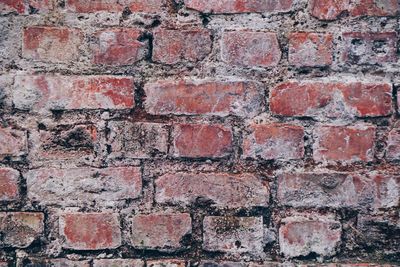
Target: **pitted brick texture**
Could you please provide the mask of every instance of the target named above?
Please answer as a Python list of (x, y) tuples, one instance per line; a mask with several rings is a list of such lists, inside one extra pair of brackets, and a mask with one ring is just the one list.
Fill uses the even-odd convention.
[(400, 2), (396, 0), (0, 0), (0, 267), (260, 267), (396, 267), (400, 266), (400, 109), (400, 71), (399, 42)]

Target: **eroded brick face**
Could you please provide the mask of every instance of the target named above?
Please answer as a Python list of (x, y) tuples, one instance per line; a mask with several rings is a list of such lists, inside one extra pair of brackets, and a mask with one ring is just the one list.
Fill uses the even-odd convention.
[(10, 128), (0, 128), (0, 159), (4, 159), (6, 157), (16, 157), (25, 155), (27, 150), (27, 139), (26, 132), (24, 131), (14, 129)]
[(26, 0), (28, 1), (20, 0), (0, 0), (0, 13), (6, 13), (4, 14), (13, 13), (23, 14), (36, 13), (46, 13), (53, 9), (54, 8), (53, 3), (51, 0)]
[(281, 57), (281, 52), (276, 34), (269, 32), (258, 32), (241, 30), (241, 31), (224, 32), (222, 37), (221, 46), (221, 56), (223, 61), (229, 64), (241, 66), (268, 67), (272, 67), (278, 65)]
[(67, 0), (66, 5), (67, 9), (71, 12), (83, 13), (106, 12), (110, 12), (114, 13), (123, 11), (125, 8), (129, 8), (133, 12), (137, 12), (154, 13), (162, 11), (162, 9), (166, 4), (165, 0), (150, 0), (146, 1), (136, 0), (125, 0), (121, 1), (115, 0), (98, 0), (94, 1), (74, 0)]
[(154, 249), (164, 251), (176, 251), (185, 249), (188, 244), (184, 244), (184, 238), (191, 234), (192, 228), (190, 215), (186, 213), (179, 214), (161, 214), (139, 215), (132, 216), (132, 234), (131, 241), (133, 246), (138, 249)]
[(89, 250), (110, 249), (119, 247), (121, 244), (121, 236), (120, 223), (118, 214), (112, 213), (66, 213), (61, 215), (60, 216), (60, 233), (65, 240), (62, 247), (66, 248), (80, 250)]
[(9, 201), (18, 200), (19, 196), (19, 177), (20, 175), (18, 171), (14, 169), (10, 168), (0, 168), (0, 201)]

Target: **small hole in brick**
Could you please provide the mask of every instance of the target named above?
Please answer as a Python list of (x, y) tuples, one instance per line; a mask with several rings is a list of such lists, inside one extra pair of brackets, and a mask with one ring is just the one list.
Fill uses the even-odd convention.
[(236, 247), (239, 248), (241, 247), (241, 242), (240, 241), (236, 241), (235, 244)]
[(386, 40), (375, 40), (374, 42), (373, 40), (373, 45), (372, 49), (375, 53), (380, 54), (386, 54), (387, 52), (387, 44)]

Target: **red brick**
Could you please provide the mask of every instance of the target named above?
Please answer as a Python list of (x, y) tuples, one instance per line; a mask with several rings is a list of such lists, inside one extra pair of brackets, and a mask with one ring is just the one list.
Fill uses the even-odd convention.
[(122, 12), (126, 6), (128, 8), (133, 12), (156, 13), (162, 11), (162, 10), (166, 3), (165, 0), (149, 0), (145, 1), (139, 0), (122, 0), (124, 1), (116, 0), (98, 0), (94, 1), (78, 0), (67, 0), (66, 4), (67, 10), (80, 13), (92, 13), (101, 11), (110, 12)]
[(94, 260), (93, 263), (93, 267), (142, 267), (144, 266), (144, 262), (142, 260), (138, 259), (100, 259), (98, 260)]
[(185, 267), (186, 265), (185, 261), (184, 260), (174, 259), (163, 259), (161, 260), (151, 260), (146, 262), (147, 265), (145, 266), (152, 267)]
[(343, 33), (343, 49), (341, 56), (342, 61), (349, 63), (360, 64), (360, 65), (365, 64), (369, 65), (374, 64), (380, 64), (388, 62), (397, 62), (397, 34), (394, 32), (382, 32), (378, 33), (366, 32), (349, 32), (347, 33)]
[(24, 131), (17, 130), (10, 128), (0, 128), (0, 159), (4, 159), (6, 157), (17, 157), (25, 155), (27, 151), (27, 133)]
[(18, 200), (19, 198), (19, 177), (20, 175), (18, 171), (14, 169), (10, 168), (0, 168), (0, 201), (9, 201)]
[(146, 84), (144, 89), (146, 94), (145, 107), (149, 113), (157, 115), (166, 115), (170, 114), (181, 115), (210, 115), (223, 116), (234, 115), (242, 117), (253, 116), (259, 113), (263, 110), (263, 90), (262, 85), (249, 81), (225, 81), (227, 82), (212, 80), (181, 80), (177, 81), (169, 80), (164, 80)]
[(174, 157), (203, 158), (209, 157), (210, 158), (219, 158), (227, 156), (232, 152), (232, 132), (230, 128), (217, 124), (176, 124), (173, 128), (173, 151), (172, 153)]
[(347, 161), (351, 162), (360, 161), (364, 161), (368, 162), (373, 160), (374, 156), (374, 146), (376, 127), (372, 125), (341, 126), (335, 126), (330, 125), (326, 126), (322, 126), (315, 128), (314, 135), (315, 142), (313, 147), (314, 151), (314, 160), (318, 162), (329, 161)]
[(141, 122), (133, 123), (126, 121), (114, 121), (109, 123), (108, 127), (110, 132), (108, 140), (111, 147), (110, 157), (115, 158), (151, 158), (160, 155), (166, 155), (168, 150), (169, 125), (159, 123), (153, 123)]
[(32, 11), (34, 13), (43, 13), (47, 12), (52, 9), (53, 9), (53, 5), (51, 0), (0, 0), (0, 13), (10, 13), (14, 12), (20, 14), (28, 14)]
[(79, 250), (88, 250), (111, 249), (119, 247), (121, 244), (121, 234), (119, 218), (118, 214), (108, 213), (67, 213), (60, 216), (60, 233), (66, 239), (62, 246), (65, 248)]
[(39, 266), (48, 267), (52, 266), (53, 267), (90, 267), (90, 265), (89, 261), (81, 260), (82, 261), (76, 260), (71, 260), (63, 258), (55, 259), (34, 258), (28, 258), (30, 259), (25, 259), (23, 267), (35, 267)]
[(310, 208), (314, 207), (321, 208), (329, 207), (338, 208), (353, 208), (362, 209), (371, 208), (376, 209), (396, 207), (399, 203), (400, 193), (400, 180), (399, 176), (395, 175), (376, 173), (369, 174), (345, 173), (324, 173), (316, 172), (308, 173), (285, 173), (278, 176), (278, 187), (277, 198), (279, 203), (288, 206), (292, 206), (298, 208)]
[(365, 117), (386, 116), (392, 114), (392, 85), (388, 83), (372, 82), (334, 82), (312, 81), (290, 81), (280, 84), (272, 89), (270, 95), (270, 109), (273, 114), (287, 116), (307, 116), (316, 117), (321, 116), (334, 118), (335, 117), (343, 117), (350, 116)]
[(93, 61), (95, 64), (114, 65), (116, 66), (121, 65), (129, 65), (141, 60), (146, 56), (148, 44), (139, 40), (143, 33), (141, 30), (132, 28), (115, 28), (113, 29), (102, 30), (95, 33), (96, 43), (92, 48), (93, 54)]
[(338, 18), (342, 13), (348, 12), (350, 16), (395, 16), (399, 9), (399, 5), (397, 0), (380, 1), (370, 0), (365, 0), (355, 1), (345, 0), (341, 1), (335, 0), (310, 0), (310, 4), (311, 10), (312, 15), (322, 20), (334, 20)]
[(317, 33), (307, 32), (299, 32), (297, 33), (293, 33), (289, 35), (289, 63), (297, 67), (318, 67), (327, 66), (332, 64), (333, 56), (332, 52), (333, 46), (333, 38), (332, 34)]
[(260, 158), (268, 160), (275, 159), (289, 160), (292, 159), (301, 159), (304, 155), (304, 132), (303, 127), (294, 125), (275, 123), (271, 123), (269, 124), (252, 124), (248, 126), (250, 133), (245, 136), (243, 143), (243, 156), (246, 158)]
[(250, 12), (263, 13), (286, 12), (290, 10), (292, 6), (292, 0), (263, 1), (255, 0), (211, 0), (207, 1), (201, 0), (183, 0), (187, 8), (197, 10), (204, 13), (212, 13), (216, 14), (221, 13), (252, 13)]
[(203, 222), (203, 226), (204, 230), (203, 235), (203, 249), (207, 251), (218, 252), (225, 252), (230, 254), (245, 253), (255, 256), (259, 256), (263, 253), (264, 240), (263, 217), (254, 217), (206, 216)]
[(27, 181), (28, 195), (29, 200), (46, 205), (81, 206), (96, 203), (105, 206), (112, 206), (116, 203), (131, 199), (135, 199), (141, 196), (142, 186), (141, 172), (139, 167), (109, 167), (104, 169), (80, 167), (82, 168), (70, 168), (66, 169), (52, 168), (42, 168), (28, 171), (25, 176)]
[(83, 43), (83, 35), (81, 31), (77, 29), (69, 28), (45, 27), (29, 27), (24, 29), (23, 36), (23, 50), (22, 48), (23, 57), (36, 60), (54, 63), (66, 63), (75, 61), (79, 58), (80, 52), (79, 48)]
[(222, 37), (221, 46), (221, 56), (223, 61), (229, 64), (240, 66), (269, 67), (277, 66), (280, 60), (282, 55), (276, 33), (266, 32), (258, 32), (246, 30), (239, 30), (241, 31), (224, 32)]
[(128, 109), (134, 107), (134, 86), (133, 79), (129, 77), (119, 76), (61, 76), (31, 75), (22, 75), (15, 78), (15, 87), (13, 93), (13, 101), (17, 109), (38, 111), (49, 110), (69, 110), (92, 109)]
[(40, 161), (57, 160), (82, 159), (83, 157), (87, 158), (91, 156), (93, 159), (98, 143), (98, 131), (95, 125), (91, 124), (57, 125), (45, 125), (45, 129), (38, 129), (38, 132), (30, 131), (30, 137), (33, 143), (30, 150), (31, 159)]
[(212, 45), (210, 32), (206, 29), (196, 28), (197, 29), (185, 30), (159, 29), (154, 32), (153, 55), (153, 61), (168, 64), (174, 64), (187, 61), (192, 62), (202, 61), (211, 51), (211, 45)]
[(280, 250), (285, 256), (290, 257), (306, 256), (311, 253), (315, 253), (322, 256), (331, 256), (335, 254), (341, 239), (341, 234), (342, 230), (340, 222), (333, 219), (327, 216), (312, 214), (308, 216), (295, 216), (282, 219), (280, 228), (279, 229), (279, 238)]
[(389, 160), (399, 160), (400, 158), (400, 129), (398, 128), (394, 128), (389, 132), (388, 136), (386, 152), (386, 158)]
[(39, 239), (44, 231), (44, 214), (37, 212), (0, 212), (0, 233), (2, 237), (0, 241), (0, 247), (8, 247), (25, 248), (31, 245), (34, 241)]
[(155, 198), (156, 202), (164, 204), (182, 205), (189, 206), (199, 200), (221, 208), (236, 208), (267, 207), (269, 204), (269, 185), (254, 175), (245, 173), (241, 174), (211, 173), (198, 174), (192, 173), (177, 173), (173, 174), (166, 174), (160, 177), (156, 181), (156, 191)]
[(182, 243), (187, 236), (191, 234), (191, 219), (189, 214), (185, 213), (178, 214), (161, 214), (139, 215), (132, 216), (132, 236), (131, 241), (133, 246), (137, 249), (155, 249), (163, 251), (171, 251), (169, 252), (180, 250), (185, 248), (185, 244)]

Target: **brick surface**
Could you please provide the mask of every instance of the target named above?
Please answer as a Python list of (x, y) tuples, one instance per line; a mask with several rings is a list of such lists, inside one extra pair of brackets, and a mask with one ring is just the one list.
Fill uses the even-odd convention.
[(65, 248), (79, 250), (88, 250), (111, 249), (119, 247), (121, 244), (121, 233), (119, 217), (116, 213), (65, 213), (60, 216), (59, 225), (60, 223), (60, 233), (65, 239), (63, 246)]
[(144, 266), (144, 262), (142, 260), (138, 259), (100, 259), (98, 260), (94, 260), (93, 263), (93, 267), (142, 267)]
[(53, 3), (51, 0), (16, 0), (0, 0), (0, 13), (15, 13), (19, 14), (40, 13), (46, 13), (53, 9), (54, 8)]
[(233, 175), (222, 173), (193, 174), (187, 173), (176, 173), (174, 174), (167, 174), (160, 177), (156, 180), (156, 193), (155, 198), (158, 203), (189, 206), (197, 201), (206, 202), (213, 206), (224, 208), (257, 207), (266, 207), (269, 203), (269, 186), (258, 177), (251, 174), (245, 174)]
[(198, 0), (183, 0), (187, 8), (197, 10), (206, 13), (247, 13), (252, 12), (263, 13), (282, 12), (289, 11), (292, 6), (292, 0), (282, 0), (274, 1), (266, 0), (268, 1), (246, 0), (212, 0), (208, 1)]
[(154, 249), (164, 251), (177, 251), (185, 248), (188, 245), (183, 243), (186, 236), (190, 235), (192, 230), (190, 214), (185, 213), (178, 214), (161, 214), (139, 215), (132, 216), (132, 235), (131, 240), (133, 248), (142, 249)]
[(343, 34), (343, 50), (341, 56), (343, 62), (362, 65), (379, 64), (394, 62), (397, 60), (397, 34), (394, 32), (382, 32), (378, 33), (364, 32), (348, 32)]
[(15, 89), (13, 92), (13, 102), (16, 108), (23, 110), (31, 110), (35, 111), (50, 110), (68, 110), (91, 109), (126, 109), (134, 107), (134, 88), (133, 79), (128, 77), (112, 76), (72, 76), (22, 75), (16, 77), (15, 84)]
[(386, 116), (392, 114), (392, 88), (391, 84), (374, 82), (367, 83), (357, 82), (333, 82), (311, 81), (288, 81), (280, 84), (272, 89), (270, 95), (270, 106), (271, 112), (277, 115), (288, 116), (308, 116), (316, 118), (320, 117), (329, 118), (352, 116), (363, 117), (369, 117)]
[(281, 253), (289, 257), (306, 256), (311, 253), (315, 253), (322, 256), (327, 256), (334, 255), (340, 242), (342, 229), (340, 222), (329, 217), (313, 214), (312, 219), (302, 216), (296, 216), (284, 218), (281, 222), (281, 225), (279, 229), (279, 242)]
[(81, 260), (71, 260), (62, 258), (58, 259), (54, 259), (34, 258), (29, 258), (31, 259), (26, 259), (23, 264), (24, 267), (32, 267), (43, 266), (48, 267), (46, 266), (57, 267), (90, 267), (90, 265), (89, 261)]
[(400, 180), (397, 175), (378, 173), (368, 175), (355, 173), (322, 173), (311, 172), (307, 173), (285, 173), (278, 176), (278, 190), (277, 195), (278, 203), (289, 206), (298, 207), (319, 207), (317, 208), (330, 207), (338, 208), (345, 207), (359, 209), (373, 208), (378, 209), (395, 207), (399, 204)]
[(112, 205), (119, 202), (137, 198), (141, 196), (142, 186), (141, 172), (139, 167), (110, 167), (102, 169), (96, 168), (82, 168), (55, 169), (57, 168), (43, 168), (29, 171), (25, 175), (28, 191), (28, 199), (32, 201), (47, 205), (80, 206), (95, 203), (106, 205)]
[(278, 65), (282, 55), (277, 37), (275, 33), (267, 32), (258, 32), (243, 30), (240, 31), (224, 32), (221, 41), (221, 56), (223, 61), (229, 64), (240, 66), (271, 67)]
[(211, 47), (212, 45), (210, 31), (203, 29), (182, 30), (164, 29), (160, 29), (154, 32), (153, 54), (152, 61), (168, 64), (175, 64), (187, 61), (194, 62), (203, 60), (211, 51)]
[(355, 1), (345, 0), (341, 1), (331, 0), (310, 0), (310, 7), (312, 15), (322, 20), (334, 20), (338, 18), (345, 13), (347, 13), (351, 16), (394, 16), (399, 10), (399, 3), (395, 0), (382, 1), (366, 0)]
[(374, 156), (374, 146), (376, 127), (371, 125), (365, 124), (366, 125), (359, 124), (361, 125), (349, 126), (338, 126), (328, 125), (317, 127), (314, 131), (315, 142), (313, 148), (314, 152), (313, 156), (315, 161), (321, 162), (326, 161), (343, 161), (352, 162), (363, 161), (368, 162), (373, 160)]
[(287, 160), (292, 159), (301, 159), (304, 155), (304, 129), (300, 126), (286, 124), (273, 123), (269, 124), (251, 124), (248, 128), (251, 132), (244, 138), (243, 145), (243, 158), (260, 158), (268, 160), (275, 159), (283, 159)]
[(94, 1), (76, 0), (66, 0), (66, 6), (69, 11), (81, 13), (91, 13), (103, 11), (106, 12), (122, 12), (125, 8), (129, 8), (132, 12), (136, 12), (155, 13), (161, 11), (166, 4), (166, 0), (150, 0), (146, 1), (136, 0), (125, 0), (121, 1), (117, 0), (98, 0)]
[(10, 168), (0, 168), (0, 201), (11, 201), (18, 200), (20, 196), (19, 187), (20, 174), (17, 170)]
[(25, 131), (17, 130), (10, 128), (0, 128), (0, 159), (4, 159), (6, 157), (16, 157), (25, 155), (27, 151), (27, 134)]
[(148, 52), (147, 49), (148, 46), (146, 42), (139, 41), (143, 34), (143, 31), (135, 28), (116, 28), (114, 29), (102, 30), (95, 33), (96, 43), (92, 46), (93, 56), (93, 63), (98, 64), (111, 65), (115, 66), (132, 64), (144, 58)]
[(243, 117), (252, 116), (262, 111), (263, 96), (262, 87), (259, 83), (255, 83), (250, 81), (232, 81), (202, 80), (184, 80), (180, 81), (166, 80), (147, 83), (144, 88), (146, 95), (146, 100), (144, 104), (147, 111), (152, 114), (159, 115), (175, 114), (178, 115), (210, 115), (223, 116), (234, 115)]
[(0, 231), (2, 238), (0, 242), (0, 247), (5, 247), (26, 248), (30, 246), (34, 241), (39, 239), (43, 235), (44, 229), (44, 214), (39, 212), (0, 212)]
[(111, 151), (110, 156), (113, 157), (142, 158), (150, 158), (159, 155), (165, 155), (168, 150), (168, 138), (169, 134), (168, 131), (169, 125), (158, 123), (132, 123), (124, 121), (119, 122), (111, 122), (108, 126), (110, 130), (109, 138), (109, 142), (111, 146)]
[(389, 160), (399, 160), (400, 158), (400, 129), (398, 128), (394, 128), (389, 132), (388, 136), (386, 152), (386, 158)]
[(289, 36), (289, 64), (299, 67), (310, 67), (327, 66), (332, 64), (333, 58), (333, 38), (332, 34), (326, 34), (307, 32), (300, 32), (296, 33), (291, 33)]
[(150, 267), (185, 267), (186, 265), (186, 264), (184, 260), (174, 259), (165, 259), (161, 260), (151, 260), (146, 262), (147, 266)]
[(67, 63), (78, 59), (80, 51), (80, 47), (83, 43), (83, 33), (77, 29), (51, 27), (29, 27), (24, 30), (23, 43), (23, 55), (25, 58), (49, 62), (56, 63)]
[(228, 156), (230, 154), (232, 147), (232, 134), (231, 129), (222, 125), (192, 124), (178, 124), (173, 126), (173, 156), (176, 157), (199, 158), (219, 158)]
[(234, 217), (206, 216), (203, 222), (204, 227), (203, 240), (203, 249), (210, 251), (215, 251), (231, 253), (233, 254), (238, 253), (248, 253), (257, 256), (262, 254), (263, 250), (263, 221), (262, 217)]

